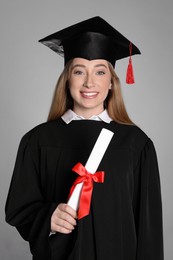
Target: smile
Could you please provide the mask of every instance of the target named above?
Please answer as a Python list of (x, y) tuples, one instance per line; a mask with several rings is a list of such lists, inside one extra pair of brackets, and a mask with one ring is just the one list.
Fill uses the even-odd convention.
[(98, 92), (81, 92), (81, 95), (86, 98), (93, 98), (97, 96), (98, 94)]

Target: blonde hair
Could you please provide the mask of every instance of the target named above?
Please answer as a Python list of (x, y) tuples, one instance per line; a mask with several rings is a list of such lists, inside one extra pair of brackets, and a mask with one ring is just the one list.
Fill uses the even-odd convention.
[[(73, 101), (70, 95), (68, 87), (68, 80), (71, 72), (71, 68), (72, 60), (70, 60), (66, 65), (63, 71), (58, 80), (54, 93), (53, 98), (48, 117), (48, 121), (54, 120), (62, 116), (69, 108), (73, 109)], [(120, 81), (114, 70), (113, 66), (108, 62), (109, 67), (111, 74), (111, 80), (112, 86), (104, 103), (105, 107), (107, 110), (110, 117), (115, 121), (122, 124), (128, 124), (132, 125), (133, 123), (129, 117), (127, 112), (125, 106), (122, 95)]]

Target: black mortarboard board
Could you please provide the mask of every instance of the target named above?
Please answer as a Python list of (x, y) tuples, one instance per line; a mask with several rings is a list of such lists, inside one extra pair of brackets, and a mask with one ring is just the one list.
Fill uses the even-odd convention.
[[(112, 63), (113, 67), (115, 65), (115, 61), (126, 57), (130, 56), (129, 47), (130, 41), (109, 24), (105, 20), (98, 16), (80, 22), (50, 35), (40, 40), (39, 41), (57, 53), (65, 58), (65, 65), (71, 58), (84, 58), (89, 60), (98, 59), (104, 59)], [(139, 49), (132, 43), (132, 51), (131, 55), (140, 54)]]
[(130, 56), (136, 54), (140, 54), (140, 50), (119, 32), (103, 19), (97, 16), (73, 25), (66, 28), (50, 35), (40, 40), (39, 41), (60, 55), (64, 56), (65, 64), (73, 58), (84, 58), (89, 60), (98, 59), (104, 59), (110, 62), (114, 67), (117, 60)]

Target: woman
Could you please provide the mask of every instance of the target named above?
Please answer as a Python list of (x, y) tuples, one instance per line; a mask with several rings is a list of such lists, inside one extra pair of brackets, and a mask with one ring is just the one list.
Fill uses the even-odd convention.
[[(47, 123), (42, 124), (29, 131), (22, 139), (20, 145), (6, 205), (6, 219), (8, 223), (16, 227), (22, 237), (30, 243), (31, 252), (35, 260), (45, 259), (82, 260), (121, 260), (148, 260), (152, 259), (163, 260), (162, 211), (159, 175), (156, 154), (152, 141), (137, 127), (133, 123), (128, 116), (122, 98), (119, 80), (113, 69), (116, 60), (129, 56), (131, 66), (131, 55), (140, 53), (137, 47), (131, 43), (110, 25), (100, 17), (94, 17), (60, 31), (45, 38), (40, 41), (59, 54), (64, 54), (65, 62), (65, 68), (58, 81), (55, 92)], [(70, 189), (77, 175), (72, 169), (75, 164), (79, 162), (85, 164), (97, 138), (102, 128), (106, 128), (114, 132), (114, 136), (98, 168), (106, 173), (104, 183), (94, 183), (92, 198), (89, 214), (78, 221), (78, 213), (66, 203)]]

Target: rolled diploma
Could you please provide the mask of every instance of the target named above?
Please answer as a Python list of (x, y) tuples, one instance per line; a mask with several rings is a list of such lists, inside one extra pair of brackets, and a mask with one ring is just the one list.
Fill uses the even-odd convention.
[[(100, 133), (93, 148), (89, 157), (85, 165), (86, 170), (92, 174), (94, 174), (96, 171), (103, 157), (112, 138), (114, 134), (113, 132), (107, 129), (103, 128)], [(67, 203), (70, 206), (75, 210), (79, 209), (78, 208), (81, 190), (82, 190), (83, 182), (78, 184), (77, 184), (72, 194)]]

